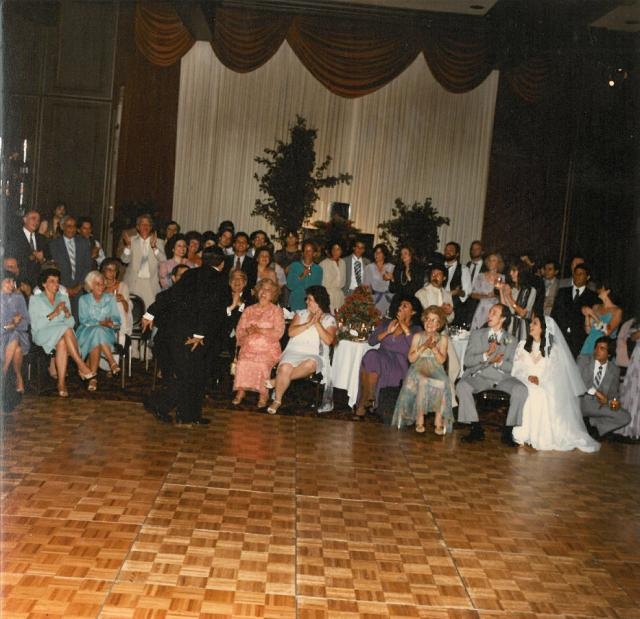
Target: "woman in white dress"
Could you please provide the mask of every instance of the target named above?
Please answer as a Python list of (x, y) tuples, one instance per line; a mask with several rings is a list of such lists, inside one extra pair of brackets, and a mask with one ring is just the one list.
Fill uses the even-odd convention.
[(390, 282), (392, 282), (395, 265), (389, 262), (390, 253), (385, 244), (381, 243), (373, 248), (374, 261), (364, 267), (363, 283), (371, 288), (376, 307), (380, 312), (382, 317), (386, 317), (389, 309), (393, 293), (389, 292)]
[(522, 425), (513, 428), (513, 439), (520, 444), (528, 444), (538, 450), (549, 450), (568, 451), (576, 448), (585, 452), (596, 452), (600, 446), (587, 432), (582, 416), (578, 396), (586, 391), (578, 369), (558, 326), (552, 318), (532, 315), (528, 338), (519, 343), (513, 363), (512, 375), (528, 386), (528, 397), (524, 406)]
[(276, 414), (282, 403), (282, 399), (292, 380), (308, 377), (317, 372), (323, 373), (323, 382), (326, 386), (329, 379), (330, 371), (329, 351), (336, 338), (337, 322), (330, 312), (328, 293), (324, 287), (315, 285), (306, 288), (306, 309), (298, 310), (288, 329), (289, 341), (280, 359), (275, 380), (273, 399), (266, 411), (270, 414)]
[(331, 312), (334, 312), (342, 306), (344, 302), (344, 297), (343, 288), (345, 287), (346, 275), (345, 261), (341, 258), (342, 254), (342, 245), (337, 241), (333, 241), (328, 244), (326, 251), (327, 257), (320, 264), (323, 273), (322, 284), (326, 289), (329, 295)]

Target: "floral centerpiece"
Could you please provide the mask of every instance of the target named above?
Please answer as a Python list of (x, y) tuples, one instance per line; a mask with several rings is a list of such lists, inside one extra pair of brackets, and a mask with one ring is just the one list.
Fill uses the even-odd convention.
[(344, 303), (336, 312), (336, 318), (338, 322), (338, 340), (346, 339), (354, 341), (365, 341), (381, 319), (381, 315), (375, 305), (371, 291), (368, 286), (359, 286), (351, 294), (347, 296)]

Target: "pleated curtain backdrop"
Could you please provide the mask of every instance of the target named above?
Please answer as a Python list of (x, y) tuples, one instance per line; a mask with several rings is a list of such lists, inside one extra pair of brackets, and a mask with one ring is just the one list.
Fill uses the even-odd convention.
[(481, 234), (498, 78), (495, 71), (471, 91), (453, 95), (436, 82), (420, 54), (396, 79), (371, 94), (349, 100), (331, 93), (309, 73), (286, 41), (264, 65), (248, 74), (230, 71), (215, 56), (209, 43), (197, 41), (182, 59), (176, 158), (173, 216), (185, 229), (216, 229), (222, 219), (232, 219), (239, 230), (270, 229), (262, 218), (249, 215), (260, 192), (253, 173), (265, 170), (253, 161), (266, 147), (273, 148), (277, 139), (288, 140), (288, 127), (295, 122), (296, 113), (306, 118), (309, 126), (319, 129), (316, 150), (319, 163), (328, 154), (334, 158), (328, 173), (348, 172), (353, 175), (352, 184), (322, 191), (314, 218), (326, 220), (331, 201), (350, 202), (352, 219), (363, 232), (378, 234), (377, 224), (390, 217), (395, 198), (399, 197), (408, 203), (432, 196), (434, 207), (451, 220), (451, 226), (441, 229), (441, 243), (455, 239), (465, 247)]

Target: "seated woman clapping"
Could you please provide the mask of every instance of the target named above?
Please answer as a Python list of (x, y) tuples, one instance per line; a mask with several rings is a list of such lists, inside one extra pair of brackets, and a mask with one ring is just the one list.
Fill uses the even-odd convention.
[(281, 405), (283, 396), (292, 380), (308, 377), (315, 373), (329, 371), (329, 350), (335, 340), (337, 329), (336, 319), (330, 314), (330, 299), (327, 291), (323, 286), (313, 285), (306, 288), (306, 308), (297, 312), (288, 329), (289, 341), (281, 357), (277, 371), (273, 399), (267, 410), (268, 414), (275, 414)]
[(448, 336), (442, 331), (446, 325), (446, 315), (439, 306), (431, 305), (422, 312), (424, 331), (414, 335), (408, 355), (408, 359), (411, 364), (396, 403), (392, 424), (398, 428), (415, 423), (416, 432), (421, 433), (425, 432), (424, 417), (428, 412), (435, 411), (435, 434), (444, 435), (448, 424), (453, 420), (451, 383), (444, 367), (447, 358), (448, 344)]
[(2, 278), (0, 293), (0, 314), (2, 326), (0, 333), (1, 343), (0, 348), (2, 355), (2, 376), (5, 380), (10, 366), (13, 366), (15, 377), (15, 388), (18, 393), (24, 393), (24, 384), (21, 370), (24, 353), (28, 351), (30, 346), (28, 331), (29, 323), (29, 315), (24, 297), (16, 286), (16, 275), (10, 272), (4, 272)]
[(279, 341), (284, 332), (284, 317), (282, 309), (276, 303), (279, 293), (279, 286), (270, 279), (262, 279), (256, 284), (255, 291), (257, 303), (245, 308), (235, 329), (239, 352), (234, 383), (235, 397), (232, 404), (239, 405), (244, 398), (246, 390), (259, 392), (258, 408), (267, 406), (268, 390), (266, 384), (272, 368), (278, 360), (281, 350)]
[(387, 387), (398, 387), (406, 375), (408, 364), (407, 356), (413, 336), (420, 328), (415, 322), (420, 312), (420, 302), (412, 295), (401, 295), (395, 297), (390, 308), (390, 313), (393, 318), (383, 320), (369, 338), (369, 345), (374, 346), (379, 344), (379, 348), (368, 351), (362, 359), (360, 371), (360, 380), (358, 402), (355, 413), (357, 417), (364, 418), (367, 409), (373, 409), (378, 401), (380, 389)]
[[(81, 356), (88, 359), (88, 364), (93, 374), (97, 373), (100, 356), (104, 355), (113, 375), (117, 375), (120, 371), (112, 352), (115, 343), (120, 317), (115, 298), (112, 294), (105, 293), (105, 277), (98, 271), (90, 271), (85, 278), (85, 290), (89, 293), (80, 297), (79, 302), (79, 324), (76, 333)], [(94, 376), (89, 382), (88, 390), (95, 391), (97, 387), (97, 380)]]
[(60, 270), (48, 268), (42, 271), (39, 278), (39, 283), (42, 293), (31, 297), (29, 305), (29, 312), (32, 330), (32, 338), (35, 344), (42, 347), (45, 353), (49, 354), (55, 350), (55, 364), (57, 373), (58, 393), (60, 397), (68, 397), (65, 380), (69, 356), (77, 365), (81, 379), (86, 381), (95, 378), (96, 374), (83, 360), (80, 354), (76, 337), (73, 329), (75, 322), (71, 313), (69, 298), (59, 292), (60, 283)]

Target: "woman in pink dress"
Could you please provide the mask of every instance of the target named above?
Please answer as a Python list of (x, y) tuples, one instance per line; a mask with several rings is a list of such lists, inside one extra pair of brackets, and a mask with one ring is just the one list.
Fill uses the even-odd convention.
[(270, 279), (262, 279), (256, 284), (255, 291), (258, 302), (245, 309), (236, 328), (236, 335), (239, 352), (234, 383), (235, 397), (232, 403), (237, 406), (241, 403), (247, 390), (259, 392), (258, 409), (267, 406), (268, 390), (264, 383), (269, 379), (272, 367), (276, 364), (281, 354), (280, 339), (284, 333), (284, 318), (282, 309), (276, 303), (279, 293), (279, 286)]

